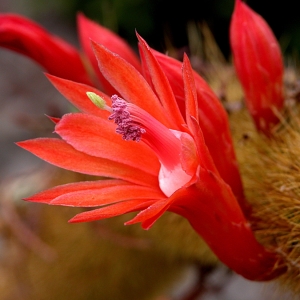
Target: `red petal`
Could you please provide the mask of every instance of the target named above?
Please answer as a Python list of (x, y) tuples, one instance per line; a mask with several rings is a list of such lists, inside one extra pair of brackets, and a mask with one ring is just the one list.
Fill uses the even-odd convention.
[[(221, 134), (225, 133), (230, 136), (228, 118), (225, 110), (220, 101), (210, 87), (200, 75), (193, 71), (193, 75), (197, 92), (199, 116), (199, 122), (204, 134), (205, 138), (215, 140), (210, 145), (215, 146), (223, 141), (216, 142)], [(182, 63), (170, 57), (164, 55), (158, 52), (154, 52), (156, 57), (168, 78), (174, 92), (176, 98), (185, 99), (185, 91), (183, 87), (182, 72)]]
[(86, 207), (100, 206), (132, 199), (162, 199), (166, 197), (160, 190), (134, 184), (120, 180), (101, 180), (99, 181), (93, 181), (72, 183), (59, 186), (53, 188), (36, 194), (25, 199), (27, 201), (43, 203), (47, 203), (55, 205)]
[(171, 86), (179, 107), (183, 116), (185, 116), (185, 98), (183, 86), (182, 75), (182, 64), (180, 61), (173, 59), (175, 58), (170, 57), (152, 49), (152, 53), (156, 58), (168, 79)]
[(193, 71), (188, 58), (186, 54), (184, 54), (183, 67), (182, 72), (183, 76), (184, 90), (185, 94), (186, 114), (186, 120), (188, 125), (190, 125), (191, 119), (190, 117), (193, 117), (198, 123), (198, 108), (197, 95), (195, 83), (193, 73)]
[(98, 189), (79, 191), (64, 194), (54, 199), (50, 204), (57, 205), (71, 206), (82, 207), (90, 207), (101, 206), (134, 199), (149, 200), (166, 198), (165, 197), (160, 190), (155, 190), (149, 187), (139, 186), (131, 184), (116, 186), (114, 186)]
[(125, 164), (153, 175), (157, 176), (160, 166), (160, 165), (156, 156), (151, 149), (142, 142), (124, 141), (121, 136), (115, 133), (116, 126), (113, 122), (91, 115), (77, 113), (64, 115), (60, 122), (56, 125), (55, 130), (65, 141), (76, 149), (89, 155), (103, 158)]
[(216, 167), (208, 148), (205, 142), (202, 131), (197, 121), (194, 117), (190, 117), (190, 123), (189, 127), (193, 135), (194, 141), (195, 141), (198, 153), (200, 166), (205, 169), (214, 172), (215, 174), (219, 174), (219, 172)]
[(57, 124), (61, 119), (62, 118), (54, 117), (53, 117), (46, 115), (49, 119), (50, 120), (55, 124)]
[(155, 200), (150, 201), (146, 201), (139, 199), (134, 199), (136, 200), (132, 200), (114, 204), (106, 207), (97, 209), (90, 211), (84, 212), (76, 215), (76, 216), (69, 220), (69, 222), (73, 223), (82, 222), (94, 221), (109, 218), (120, 215), (130, 212), (136, 211), (144, 208), (152, 204)]
[[(242, 183), (234, 150), (227, 114), (224, 108), (219, 100), (207, 83), (197, 73), (193, 71), (197, 93), (199, 117), (199, 123), (207, 146), (216, 166), (218, 169), (222, 177), (232, 188), (236, 196), (240, 199), (244, 199)], [(177, 99), (184, 99), (184, 92), (182, 78), (181, 63), (173, 58), (165, 56), (158, 52), (153, 52), (161, 65), (167, 76)]]
[(165, 113), (158, 99), (142, 75), (131, 65), (122, 58), (104, 47), (94, 42), (92, 42), (95, 54), (98, 60), (100, 70), (109, 82), (112, 84), (125, 100), (135, 104), (146, 111), (163, 124), (167, 126), (168, 124), (167, 120), (165, 117)]
[(57, 76), (84, 83), (91, 84), (91, 82), (85, 69), (78, 51), (73, 47), (61, 39), (49, 33), (43, 28), (34, 22), (30, 20), (20, 16), (12, 14), (2, 14), (0, 17), (0, 46), (20, 53), (32, 59), (43, 67), (50, 73)]
[(100, 180), (98, 181), (88, 181), (72, 183), (67, 184), (53, 187), (53, 188), (40, 192), (23, 200), (34, 202), (47, 203), (49, 203), (54, 199), (64, 194), (88, 190), (90, 190), (110, 187), (118, 185), (118, 186), (128, 184), (128, 182), (120, 180)]
[(88, 57), (94, 69), (95, 70), (103, 88), (109, 94), (114, 94), (117, 92), (115, 90), (103, 76), (99, 70), (97, 61), (91, 46), (91, 40), (103, 45), (107, 48), (113, 52), (117, 53), (138, 70), (142, 69), (141, 68), (138, 58), (127, 42), (113, 32), (106, 28), (92, 21), (87, 18), (81, 13), (79, 13), (77, 18), (78, 22), (78, 28), (81, 44), (83, 49), (85, 53)]
[(50, 81), (61, 94), (65, 97), (75, 106), (80, 110), (84, 112), (92, 114), (107, 119), (108, 115), (108, 112), (100, 109), (90, 100), (86, 94), (86, 92), (93, 92), (102, 97), (107, 103), (107, 105), (111, 105), (111, 99), (107, 95), (93, 87), (83, 84), (64, 79), (47, 74), (46, 75)]
[(135, 168), (116, 162), (107, 159), (90, 156), (82, 152), (79, 152), (62, 140), (50, 138), (41, 138), (37, 139), (29, 140), (17, 143), (21, 147), (27, 150), (42, 159), (52, 164), (65, 169), (86, 174), (122, 179), (138, 184), (149, 186), (158, 186), (158, 181), (157, 176), (153, 176)]
[(158, 201), (139, 213), (138, 215), (131, 220), (126, 222), (125, 225), (130, 225), (135, 224), (141, 222), (142, 224), (142, 228), (145, 229), (150, 229), (150, 228), (160, 216), (162, 216), (165, 211), (170, 207), (171, 203), (169, 199), (164, 200)]
[(173, 124), (172, 129), (181, 129), (184, 120), (180, 112), (172, 90), (169, 82), (167, 78), (162, 69), (158, 63), (155, 57), (152, 53), (150, 48), (144, 39), (137, 34), (139, 40), (140, 46), (140, 50), (144, 53), (141, 56), (144, 67), (148, 69), (145, 72), (149, 73), (154, 88), (164, 108), (165, 112), (167, 118), (171, 119), (170, 123)]

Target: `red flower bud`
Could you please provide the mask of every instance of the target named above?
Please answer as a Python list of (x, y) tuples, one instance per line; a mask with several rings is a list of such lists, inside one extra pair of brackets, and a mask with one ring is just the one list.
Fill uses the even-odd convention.
[(235, 7), (232, 17), (230, 29), (230, 39), (235, 68), (244, 90), (247, 107), (255, 122), (257, 129), (269, 135), (273, 125), (279, 122), (275, 112), (281, 110), (284, 102), (283, 91), (283, 60), (279, 45), (273, 33), (268, 25), (262, 17), (256, 13), (240, 0), (236, 0)]
[(84, 83), (91, 84), (91, 81), (86, 71), (79, 52), (76, 48), (69, 44), (65, 41), (56, 36), (51, 34), (38, 24), (24, 17), (14, 14), (0, 14), (0, 46), (5, 48), (22, 54), (30, 58), (41, 66), (50, 73), (57, 76)]

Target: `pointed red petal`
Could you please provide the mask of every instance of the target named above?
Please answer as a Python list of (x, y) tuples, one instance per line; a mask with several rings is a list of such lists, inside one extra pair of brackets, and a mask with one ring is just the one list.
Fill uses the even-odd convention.
[(138, 57), (131, 48), (128, 43), (116, 34), (108, 29), (92, 21), (87, 18), (81, 13), (79, 13), (77, 18), (79, 35), (82, 47), (97, 74), (98, 77), (105, 92), (111, 95), (116, 93), (115, 90), (103, 76), (99, 70), (97, 61), (91, 46), (91, 40), (103, 45), (107, 48), (113, 52), (117, 53), (138, 70), (142, 69), (141, 68)]
[(197, 121), (194, 117), (190, 117), (190, 129), (193, 135), (194, 140), (197, 148), (199, 159), (199, 163), (201, 167), (207, 170), (209, 170), (215, 173), (215, 174), (219, 174), (219, 170), (217, 169), (213, 159), (207, 146), (200, 126), (199, 125)]
[(86, 17), (82, 13), (78, 13), (78, 29), (83, 48), (87, 54), (92, 55), (96, 64), (96, 60), (91, 47), (91, 40), (95, 41), (95, 42), (104, 46), (111, 51), (119, 55), (138, 70), (141, 70), (141, 66), (137, 55), (126, 41), (122, 38), (112, 31), (97, 23), (91, 20)]
[(80, 191), (77, 191), (61, 195), (50, 202), (50, 204), (57, 205), (71, 206), (82, 207), (91, 207), (100, 206), (136, 199), (146, 200), (161, 199), (166, 198), (159, 189), (155, 190), (151, 188), (147, 187), (130, 184), (115, 186), (108, 187), (104, 187), (100, 189), (96, 189)]
[(76, 150), (65, 142), (61, 140), (52, 138), (40, 138), (38, 139), (29, 140), (16, 143), (21, 147), (27, 150), (42, 159), (52, 164), (65, 169), (86, 174), (122, 179), (138, 184), (149, 186), (157, 186), (157, 176), (154, 176), (132, 167), (106, 159), (90, 156), (82, 152)]
[(89, 155), (108, 159), (116, 162), (125, 164), (153, 175), (157, 177), (160, 166), (158, 159), (152, 150), (142, 142), (124, 141), (121, 136), (115, 133), (116, 126), (113, 122), (91, 115), (77, 113), (64, 115), (60, 122), (56, 125), (55, 130), (65, 141), (76, 149)]
[(184, 54), (183, 67), (182, 72), (183, 76), (184, 90), (185, 95), (186, 113), (186, 121), (188, 125), (190, 125), (191, 119), (192, 116), (198, 123), (198, 108), (197, 95), (195, 83), (193, 73), (193, 71), (188, 58), (186, 54)]
[(100, 70), (109, 82), (112, 84), (125, 100), (135, 104), (149, 113), (164, 125), (168, 125), (168, 123), (163, 109), (158, 99), (144, 78), (137, 70), (118, 55), (110, 51), (104, 47), (94, 42), (92, 42), (95, 53), (98, 60)]
[(83, 112), (89, 113), (107, 119), (108, 115), (108, 112), (100, 109), (96, 106), (91, 101), (86, 94), (86, 92), (93, 92), (102, 97), (107, 103), (107, 105), (111, 105), (111, 99), (107, 95), (93, 87), (83, 84), (61, 78), (46, 74), (47, 77), (50, 81), (60, 93), (70, 101), (76, 107)]
[(139, 49), (143, 52), (141, 56), (144, 67), (148, 70), (144, 71), (150, 74), (151, 81), (156, 92), (164, 108), (166, 117), (171, 119), (172, 129), (181, 129), (183, 123), (184, 125), (184, 120), (179, 109), (175, 98), (169, 82), (167, 78), (155, 57), (152, 53), (150, 48), (146, 42), (142, 37), (137, 34), (140, 45)]
[(69, 220), (69, 222), (73, 223), (82, 222), (86, 222), (99, 220), (109, 218), (131, 212), (146, 208), (144, 207), (147, 207), (152, 204), (156, 200), (147, 201), (139, 199), (134, 199), (136, 200), (132, 200), (118, 203), (102, 208), (97, 209), (90, 211), (84, 212), (76, 215), (76, 216)]
[(97, 181), (88, 181), (72, 183), (67, 184), (53, 187), (53, 188), (37, 193), (23, 200), (34, 202), (49, 203), (56, 198), (64, 194), (82, 191), (89, 190), (104, 188), (115, 186), (119, 186), (124, 185), (129, 183), (121, 180), (101, 180)]
[[(235, 154), (229, 126), (228, 117), (226, 112), (220, 101), (209, 86), (202, 77), (194, 71), (193, 72), (197, 93), (199, 117), (199, 123), (207, 146), (216, 166), (218, 169), (222, 177), (232, 188), (236, 196), (240, 199), (244, 199), (243, 189), (241, 179)], [(171, 84), (175, 95), (177, 99), (184, 99), (184, 92), (182, 78), (181, 63), (173, 58), (165, 56), (158, 52), (153, 52), (161, 65)]]
[(48, 117), (50, 121), (51, 121), (55, 124), (56, 124), (62, 119), (57, 117), (52, 117), (47, 115), (45, 116)]
[(150, 229), (157, 219), (161, 216), (162, 216), (165, 211), (169, 208), (171, 204), (169, 199), (164, 200), (158, 201), (139, 213), (138, 215), (131, 220), (126, 222), (125, 225), (130, 225), (135, 224), (141, 222), (142, 224), (142, 228), (147, 230)]
[(141, 43), (138, 43), (139, 54), (141, 62), (142, 70), (141, 72), (143, 76), (148, 83), (152, 89), (153, 91), (154, 89), (154, 87), (151, 78), (151, 76), (147, 67), (147, 64), (145, 63), (146, 59), (144, 53), (144, 51), (142, 49)]
[[(225, 133), (230, 136), (228, 117), (226, 112), (220, 101), (210, 87), (202, 77), (193, 70), (193, 75), (195, 83), (198, 101), (199, 122), (206, 139), (214, 139), (210, 146), (215, 146), (223, 141), (215, 142), (218, 140), (221, 133)], [(170, 82), (176, 98), (185, 99), (185, 91), (183, 87), (182, 72), (182, 65), (179, 61), (155, 51), (154, 54), (161, 65)]]
[(183, 116), (185, 116), (185, 98), (183, 86), (182, 75), (182, 63), (174, 58), (170, 57), (152, 49), (152, 53), (156, 58), (168, 79), (171, 86), (179, 107)]
[(49, 33), (43, 28), (34, 22), (30, 20), (20, 16), (12, 14), (0, 14), (0, 46), (20, 53), (32, 59), (44, 68), (50, 73), (57, 76), (84, 83), (91, 84), (91, 82), (85, 69), (78, 51), (73, 47), (61, 39)]

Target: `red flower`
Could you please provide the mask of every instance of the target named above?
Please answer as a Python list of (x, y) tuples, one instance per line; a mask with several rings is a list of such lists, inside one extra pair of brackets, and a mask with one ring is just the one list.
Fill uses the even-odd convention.
[[(82, 47), (91, 65), (98, 78), (94, 80), (93, 73), (85, 71), (84, 66), (76, 49), (48, 33), (37, 25), (21, 17), (3, 14), (0, 18), (0, 45), (20, 52), (34, 59), (51, 73), (48, 77), (58, 90), (83, 113), (65, 114), (61, 119), (52, 119), (56, 123), (55, 132), (62, 138), (41, 138), (17, 143), (23, 148), (54, 165), (77, 172), (110, 178), (106, 180), (74, 183), (55, 187), (29, 197), (28, 201), (60, 205), (96, 208), (79, 214), (69, 221), (74, 222), (93, 221), (135, 211), (141, 211), (128, 224), (141, 223), (143, 228), (148, 229), (167, 210), (177, 213), (188, 219), (193, 227), (205, 240), (221, 261), (246, 278), (254, 280), (268, 280), (280, 275), (285, 269), (279, 265), (279, 259), (275, 254), (264, 249), (256, 240), (244, 215), (247, 209), (231, 138), (226, 114), (218, 99), (203, 79), (192, 70), (188, 58), (184, 57), (183, 65), (175, 60), (152, 50), (142, 38), (138, 36), (141, 64), (127, 44), (110, 31), (79, 15), (79, 29)], [(115, 95), (110, 97), (90, 85), (99, 86), (104, 92)], [(91, 49), (90, 38), (94, 41)], [(99, 63), (100, 71), (96, 68)]]
[(280, 112), (283, 107), (284, 100), (283, 91), (283, 60), (279, 45), (274, 35), (268, 25), (263, 18), (252, 10), (244, 3), (240, 0), (236, 0), (235, 7), (231, 22), (230, 31), (230, 39), (233, 55), (235, 68), (238, 76), (244, 89), (247, 107), (255, 122), (257, 129), (269, 135), (273, 125), (279, 121), (276, 112)]
[[(150, 74), (155, 75), (155, 78), (163, 79), (160, 74), (153, 74), (158, 68), (149, 69), (147, 61), (151, 60), (154, 65), (158, 61), (166, 76), (173, 91), (181, 113), (185, 111), (183, 82), (180, 62), (157, 52), (142, 51), (140, 51), (143, 68), (136, 55), (125, 41), (115, 34), (104, 27), (89, 20), (81, 14), (78, 15), (78, 27), (80, 40), (84, 53), (80, 54), (75, 48), (47, 32), (37, 24), (20, 16), (8, 14), (0, 15), (0, 46), (19, 52), (33, 59), (45, 68), (50, 74), (74, 81), (96, 86), (108, 94), (114, 94), (118, 92), (105, 78), (98, 68), (98, 64), (91, 46), (91, 40), (103, 45), (113, 52), (118, 54), (137, 69), (145, 75), (151, 85), (156, 84), (151, 82)], [(226, 113), (217, 97), (205, 81), (198, 74), (194, 73), (198, 103), (199, 123), (202, 129), (205, 140), (216, 166), (222, 177), (232, 188), (244, 212), (248, 215), (249, 207), (244, 198), (243, 189), (234, 150)], [(88, 72), (83, 68), (89, 62)], [(94, 79), (96, 72), (98, 80)]]
[[(103, 46), (93, 42), (93, 48), (102, 74), (118, 92), (119, 96), (115, 95), (110, 98), (103, 93), (89, 86), (48, 75), (50, 80), (62, 94), (80, 109), (82, 113), (68, 114), (56, 121), (55, 132), (62, 138), (42, 138), (18, 143), (20, 146), (52, 164), (74, 171), (111, 178), (106, 180), (74, 183), (60, 186), (39, 193), (26, 200), (30, 201), (60, 205), (96, 208), (79, 214), (69, 221), (74, 222), (93, 221), (135, 211), (141, 211), (128, 224), (141, 223), (143, 228), (148, 229), (167, 210), (177, 213), (187, 218), (193, 227), (206, 241), (211, 248), (225, 264), (248, 279), (257, 280), (267, 280), (275, 277), (283, 272), (284, 268), (276, 267), (279, 260), (277, 256), (263, 248), (256, 240), (231, 188), (223, 179), (213, 160), (201, 130), (197, 95), (199, 94), (198, 78), (192, 70), (188, 59), (185, 55), (182, 69), (183, 93), (176, 89), (172, 78), (177, 78), (178, 69), (175, 64), (171, 64), (168, 57), (154, 53), (142, 38), (138, 36), (145, 77), (148, 81), (128, 62)], [(176, 97), (177, 92), (184, 96), (184, 114), (180, 111)], [(166, 71), (161, 67), (165, 64), (175, 69)], [(223, 115), (223, 108), (215, 106), (218, 114)], [(210, 89), (203, 88), (202, 92), (210, 95)], [(98, 105), (100, 109), (89, 100), (86, 94)], [(216, 130), (222, 129), (216, 123)], [(222, 138), (219, 144), (214, 147), (222, 145)]]

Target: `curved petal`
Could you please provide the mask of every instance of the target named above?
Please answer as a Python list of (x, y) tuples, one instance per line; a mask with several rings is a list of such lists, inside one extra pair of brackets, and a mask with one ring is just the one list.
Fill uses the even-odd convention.
[[(226, 112), (220, 101), (213, 91), (201, 76), (194, 71), (193, 72), (193, 76), (194, 76), (198, 102), (199, 122), (206, 144), (217, 168), (223, 178), (231, 187), (242, 204), (245, 201), (244, 196), (242, 183), (235, 154), (229, 126), (228, 117)], [(155, 51), (154, 54), (168, 77), (175, 95), (178, 100), (184, 98), (184, 92), (182, 79), (181, 64), (179, 61)], [(246, 206), (245, 202), (243, 206)]]
[(107, 119), (108, 115), (109, 115), (107, 111), (99, 109), (99, 108), (93, 104), (86, 94), (86, 92), (93, 92), (102, 97), (106, 101), (108, 105), (111, 105), (111, 99), (107, 95), (93, 87), (83, 84), (61, 78), (47, 74), (46, 75), (47, 77), (57, 90), (65, 97), (75, 106), (80, 110), (84, 112), (88, 113)]
[(62, 140), (53, 138), (39, 138), (37, 139), (29, 140), (16, 143), (21, 147), (27, 150), (42, 159), (52, 164), (65, 169), (81, 173), (114, 178), (121, 179), (138, 184), (148, 186), (158, 186), (157, 176), (154, 176), (132, 167), (106, 159), (90, 156), (82, 152), (78, 151)]
[[(206, 139), (209, 139), (210, 134), (212, 139), (217, 139), (221, 132), (229, 131), (228, 118), (225, 110), (220, 101), (210, 87), (202, 77), (194, 71), (192, 71), (195, 83), (198, 101), (199, 121), (203, 132), (208, 132)], [(182, 76), (182, 64), (178, 60), (162, 54), (154, 50), (154, 54), (161, 65), (167, 76), (175, 94), (175, 96), (181, 99), (185, 99)], [(215, 142), (211, 144), (217, 145), (220, 144)]]
[(89, 190), (111, 187), (116, 185), (119, 186), (124, 185), (129, 183), (122, 180), (106, 180), (92, 181), (87, 181), (71, 183), (58, 186), (43, 191), (35, 194), (29, 197), (24, 199), (24, 200), (32, 202), (49, 203), (56, 198), (64, 194)]
[(56, 117), (52, 117), (47, 115), (45, 116), (48, 117), (49, 120), (51, 121), (55, 124), (57, 124), (59, 122), (61, 118)]
[(194, 77), (193, 75), (193, 71), (188, 58), (186, 54), (184, 54), (182, 73), (184, 88), (185, 99), (186, 109), (186, 121), (188, 125), (190, 125), (191, 119), (191, 117), (195, 118), (195, 119), (198, 123), (198, 110), (197, 95)]
[(99, 220), (109, 218), (131, 212), (143, 209), (147, 207), (156, 201), (157, 200), (150, 200), (146, 201), (139, 199), (133, 199), (135, 200), (131, 200), (118, 203), (105, 207), (85, 212), (77, 214), (77, 215), (68, 221), (72, 223), (85, 222), (86, 222)]
[(146, 42), (142, 37), (137, 34), (138, 39), (140, 47), (138, 48), (144, 53), (141, 56), (144, 67), (148, 69), (144, 72), (150, 73), (150, 78), (154, 88), (158, 96), (165, 111), (166, 116), (171, 119), (170, 123), (174, 126), (170, 127), (173, 129), (181, 129), (183, 123), (184, 125), (184, 120), (178, 107), (176, 100), (169, 82), (167, 78), (155, 57), (152, 53), (150, 48)]
[(130, 225), (135, 224), (141, 222), (142, 228), (148, 230), (155, 222), (160, 216), (162, 216), (165, 211), (170, 207), (171, 203), (170, 198), (164, 200), (158, 201), (153, 204), (139, 213), (138, 214), (138, 215), (131, 220), (125, 223), (125, 225)]
[(158, 99), (147, 82), (141, 74), (131, 65), (118, 55), (110, 51), (103, 46), (96, 43), (92, 42), (95, 54), (98, 61), (100, 70), (106, 78), (122, 96), (126, 100), (135, 104), (146, 111), (163, 124), (167, 126), (169, 125), (167, 120), (165, 117), (165, 113)]
[(206, 144), (203, 135), (202, 131), (198, 123), (195, 118), (191, 117), (190, 120), (190, 129), (193, 135), (194, 140), (197, 148), (197, 153), (199, 157), (199, 164), (201, 167), (211, 171), (219, 175), (219, 171), (216, 167), (212, 157)]
[(116, 92), (109, 82), (107, 81), (99, 70), (97, 61), (91, 46), (91, 40), (103, 45), (107, 48), (113, 52), (117, 53), (138, 70), (142, 69), (141, 68), (139, 60), (137, 56), (131, 48), (126, 41), (113, 32), (97, 23), (92, 21), (87, 18), (80, 12), (77, 17), (78, 28), (81, 45), (84, 51), (91, 63), (105, 92), (109, 94), (115, 94)]
[(76, 149), (89, 155), (107, 159), (131, 166), (135, 168), (151, 174), (154, 176), (158, 175), (160, 165), (158, 159), (150, 148), (142, 142), (124, 141), (121, 136), (115, 133), (116, 125), (112, 122), (92, 115), (76, 113), (64, 115), (59, 123), (55, 126), (55, 132), (61, 136), (65, 141)]
[(82, 207), (91, 207), (100, 206), (136, 199), (146, 200), (159, 199), (165, 198), (164, 194), (159, 190), (155, 190), (148, 187), (131, 184), (124, 185), (118, 185), (96, 189), (72, 192), (64, 194), (56, 198), (50, 202), (50, 204), (57, 205), (71, 206)]
[(55, 205), (73, 206), (80, 207), (89, 207), (100, 206), (133, 199), (142, 199), (146, 201), (150, 199), (155, 199), (160, 200), (165, 198), (165, 196), (159, 189), (155, 189), (143, 186), (134, 185), (122, 180), (102, 180), (98, 181), (95, 181), (72, 183), (59, 186), (40, 192), (23, 200), (32, 202), (47, 203)]
[(183, 78), (186, 107), (186, 120), (190, 130), (191, 130), (197, 149), (199, 160), (200, 166), (204, 168), (212, 171), (219, 174), (205, 141), (202, 130), (199, 125), (198, 108), (197, 95), (195, 83), (193, 73), (193, 71), (188, 58), (186, 54), (184, 56), (182, 72)]
[(32, 59), (39, 64), (49, 72), (54, 75), (87, 84), (91, 84), (91, 80), (89, 78), (82, 61), (79, 53), (74, 47), (56, 36), (52, 35), (39, 25), (28, 19), (15, 14), (0, 14), (0, 46), (20, 53)]

